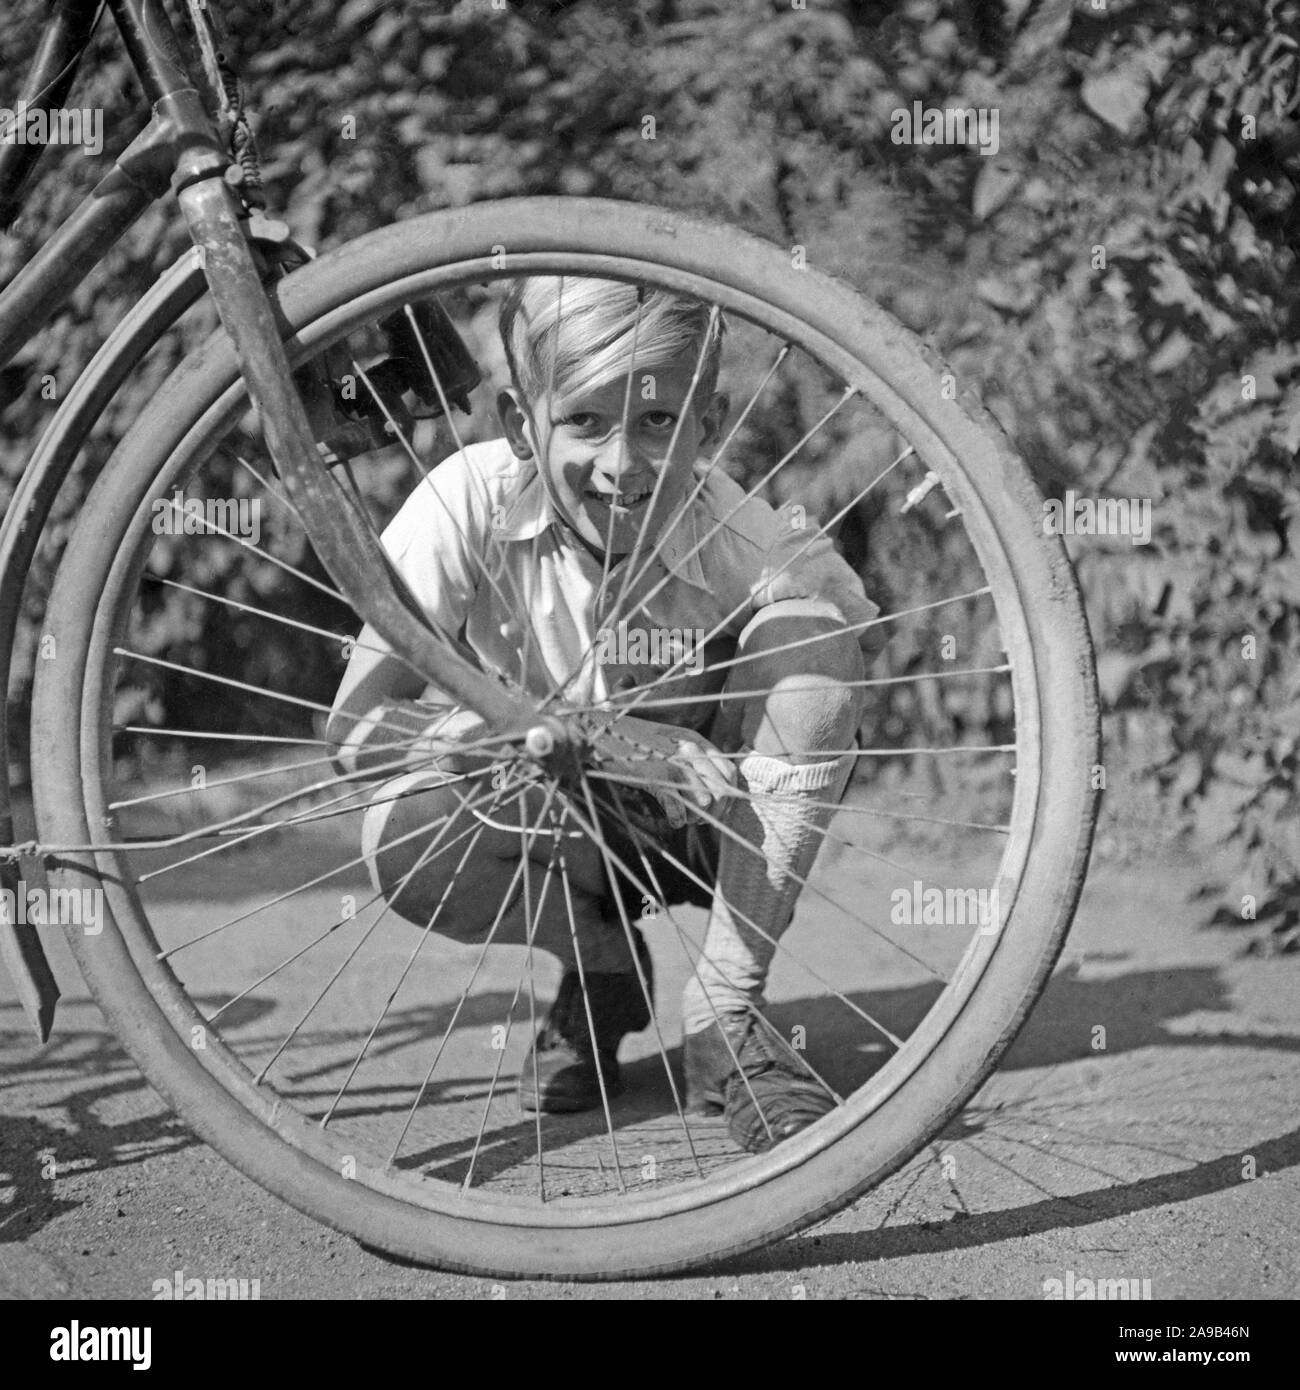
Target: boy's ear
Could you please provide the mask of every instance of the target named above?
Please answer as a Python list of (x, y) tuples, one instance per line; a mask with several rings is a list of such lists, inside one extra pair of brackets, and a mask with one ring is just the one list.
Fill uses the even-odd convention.
[(701, 414), (700, 421), (702, 431), (700, 445), (701, 451), (710, 452), (719, 442), (730, 411), (730, 396), (724, 392), (715, 392)]
[(531, 432), (527, 415), (522, 406), (517, 392), (512, 389), (503, 389), (497, 395), (497, 409), (503, 430), (513, 452), (521, 461), (535, 458), (535, 452), (530, 439)]

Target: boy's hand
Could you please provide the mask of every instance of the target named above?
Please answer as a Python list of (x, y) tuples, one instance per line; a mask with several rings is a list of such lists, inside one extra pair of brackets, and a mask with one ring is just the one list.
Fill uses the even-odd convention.
[(419, 757), (436, 757), (447, 772), (460, 775), (480, 770), (489, 766), (500, 756), (492, 747), (468, 749), (463, 745), (474, 743), (488, 735), (488, 726), (481, 716), (467, 709), (449, 713), (447, 707), (421, 702), (409, 702), (408, 707), (420, 720), (422, 726), (411, 752)]
[(594, 741), (604, 769), (648, 785), (644, 788), (656, 801), (673, 829), (699, 819), (730, 793), (737, 780), (737, 769), (703, 736), (691, 730), (626, 715), (613, 720)]

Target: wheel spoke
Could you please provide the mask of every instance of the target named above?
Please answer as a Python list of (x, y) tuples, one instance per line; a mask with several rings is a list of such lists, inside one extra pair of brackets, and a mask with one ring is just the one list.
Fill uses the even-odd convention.
[(116, 732), (194, 740), (246, 742), (303, 746), (332, 747), (332, 743), (325, 739), (269, 735), (263, 734), (177, 729), (159, 726), (126, 725), (119, 728)]
[[(920, 754), (971, 754), (1012, 753), (1017, 751), (1016, 744), (992, 744), (988, 745), (949, 745), (939, 746), (907, 745), (891, 748), (856, 748), (828, 750), (809, 748), (787, 750), (787, 756), (854, 757), (877, 757), (881, 758), (904, 757)], [(750, 751), (725, 752), (713, 750), (721, 758), (742, 760), (752, 755)]]
[[(529, 1035), (533, 1040), (531, 1051), (534, 1093), (538, 1103), (534, 1107), (534, 1123), (537, 1164), (538, 1198), (544, 1203), (546, 1199), (544, 1151), (540, 1102), (541, 1092), (536, 1042), (538, 1034), (533, 936), (536, 932), (530, 932), (526, 947), (525, 971), (528, 985), (529, 1021)], [(520, 863), (523, 869), (523, 897), (525, 921), (532, 922), (532, 879), (530, 853), (532, 842), (526, 835), (527, 829), (526, 808), (521, 797), (519, 802), (520, 840)], [(539, 826), (549, 810), (554, 796), (553, 788), (537, 819)]]
[(123, 799), (107, 802), (107, 810), (117, 811), (182, 796), (193, 796), (201, 793), (243, 784), (310, 768), (323, 766), (334, 761), (327, 754), (299, 762), (281, 764), (204, 782), (200, 787), (185, 785)]
[(262, 474), (241, 454), (223, 444), (218, 446), (217, 454), (235, 461), (237, 465), (243, 469), (256, 480), (268, 495), (283, 507), (302, 525), (301, 515), (291, 501)]
[[(702, 493), (710, 478), (718, 472), (728, 449), (773, 378), (791, 351), (791, 344), (785, 343), (732, 425), (721, 445), (701, 472), (673, 522), (674, 527)], [(633, 584), (640, 582), (644, 568)], [(788, 456), (781, 463), (788, 461)]]
[[(137, 797), (109, 802), (108, 809), (115, 811), (184, 795), (190, 795), (281, 775), (285, 773), (335, 763), (334, 755), (326, 755), (296, 763), (274, 764), (266, 768), (205, 782), (202, 787), (184, 786), (146, 794)], [(489, 738), (461, 745), (462, 752), (489, 746), (496, 740)], [(374, 776), (374, 768), (369, 765), (354, 775)], [(156, 731), (137, 727), (124, 730), (124, 732), (151, 733)], [(302, 742), (332, 747), (327, 741), (307, 740)], [(296, 743), (300, 740), (284, 739), (271, 741)], [(400, 748), (399, 744), (389, 744), (387, 748)], [(458, 705), (447, 718), (462, 708)], [(181, 735), (185, 731), (174, 731)]]
[(430, 758), (422, 762), (404, 755), (365, 773), (337, 775), (274, 797), (222, 821), (212, 823), (194, 831), (186, 832), (157, 847), (175, 847), (235, 830), (237, 836), (186, 859), (182, 859), (140, 875), (137, 881), (142, 883), (214, 853), (231, 848), (249, 838), (296, 823), (296, 818), (257, 825), (245, 834), (237, 830), (251, 819), (277, 807), (348, 782), (362, 784), (352, 787), (338, 797), (327, 800), (323, 805), (332, 806), (364, 792), (366, 786), (376, 775), (385, 772), (395, 773), (404, 769), (414, 771), (434, 764), (437, 759)]
[[(508, 565), (504, 549), (493, 525), (487, 527), (487, 536), (498, 557), (501, 576), (508, 581), (515, 597), (508, 600), (492, 570), (466, 535), (460, 521), (441, 496), (432, 473), (409, 441), (365, 372), (354, 359), (353, 364), (390, 425), (395, 436), (418, 470), (425, 486), (431, 490), (441, 505), (443, 514), (455, 528), (467, 556), (472, 558), (506, 610), (524, 614), (527, 634), (535, 635), (532, 606), (520, 592)], [(465, 446), (454, 416), (453, 409), (409, 303), (404, 309), (422, 353), (431, 382), (436, 391), (458, 453), (464, 456)], [(519, 682), (524, 683), (527, 672), (526, 663)]]
[[(744, 924), (777, 949), (783, 950), (791, 962), (820, 984), (896, 1047), (902, 1047), (902, 1041), (863, 1010), (816, 971), (801, 960), (778, 938), (763, 930), (746, 914), (736, 911), (736, 915)], [(712, 895), (716, 886), (709, 884), (661, 843), (654, 842), (657, 854)], [(614, 851), (610, 851), (615, 863), (634, 886), (644, 893), (645, 888)], [(915, 961), (941, 981), (945, 978), (923, 961), (912, 957)], [(593, 833), (586, 823), (580, 819), (588, 834)], [(911, 955), (896, 943), (890, 942), (905, 954)], [(793, 878), (802, 883), (798, 876), (791, 874)], [(889, 943), (889, 938), (881, 937)]]
[[(1005, 834), (1010, 834), (1012, 827), (1008, 824), (984, 823), (885, 810), (848, 803), (832, 803), (801, 799), (801, 804), (811, 809), (832, 809), (847, 814), (856, 814), (975, 830)], [(656, 784), (624, 776), (595, 770), (590, 770), (588, 775), (612, 782), (628, 785), (652, 787)], [(675, 784), (668, 784), (671, 789), (679, 791)], [(693, 804), (687, 809), (695, 810)]]
[[(618, 790), (619, 786), (632, 786), (656, 792), (667, 792), (680, 799), (681, 785), (666, 779), (639, 779), (588, 769), (588, 775), (608, 783), (611, 795), (622, 805)], [(903, 865), (886, 855), (870, 849), (858, 841), (834, 834), (827, 828), (822, 831), (822, 843), (829, 843), (853, 850), (877, 862), (884, 864), (905, 874), (918, 875), (916, 870)], [(840, 811), (853, 808), (845, 807), (843, 803), (810, 802), (801, 797), (800, 804), (811, 808)], [(753, 795), (733, 787), (732, 796), (753, 802)], [(947, 889), (956, 887), (926, 876), (933, 886)]]
[[(228, 929), (316, 887), (330, 879), (365, 864), (367, 856), (361, 853), (318, 875), (181, 943), (157, 954), (157, 959), (165, 960)], [(482, 796), (465, 803), (464, 807), (432, 820), (414, 830), (406, 832), (391, 842), (390, 849), (428, 832), (434, 826), (454, 818), (463, 809), (473, 810), (475, 806), (486, 803), (492, 794), (485, 792)], [(371, 806), (400, 798), (395, 797), (383, 798), (377, 797), (367, 804)], [(401, 794), (405, 796), (420, 794), (420, 790)], [(366, 905), (377, 900), (372, 897)]]
[[(715, 303), (710, 307), (708, 324), (701, 336), (695, 364), (685, 399), (675, 422), (666, 457), (670, 460), (678, 443), (683, 425), (693, 407), (697, 389), (703, 373), (708, 353), (718, 330), (721, 308)], [(628, 581), (641, 554), (650, 520), (656, 507), (669, 471), (666, 466), (659, 470), (650, 501), (647, 505), (631, 552), (624, 563), (622, 582), (612, 610), (614, 618), (621, 612), (628, 593)], [(650, 564), (662, 551), (662, 547), (668, 535), (676, 526), (676, 518), (673, 527), (666, 528), (644, 563)], [(679, 508), (677, 516), (683, 515)]]
[[(765, 578), (769, 586), (794, 563), (805, 555), (814, 543), (828, 534), (831, 527), (836, 525), (867, 497), (907, 457), (914, 451), (911, 445), (876, 475), (842, 508), (831, 519), (814, 530), (806, 542)], [(752, 601), (747, 597), (735, 606), (724, 618), (720, 620), (696, 647), (703, 649), (730, 626), (745, 610)], [(672, 577), (667, 573), (648, 594), (639, 600), (639, 606), (644, 610), (645, 606)], [(660, 680), (667, 680), (678, 673), (685, 659), (684, 654), (662, 673)], [(633, 702), (624, 712), (631, 713), (638, 706)], [(699, 549), (705, 542), (699, 541), (694, 549)]]
[[(424, 1078), (387, 1162), (387, 1167), (393, 1166), (420, 1104), (428, 1088), (465, 1003), (485, 961), (488, 949), (492, 945), (524, 871), (536, 834), (535, 828), (525, 851), (521, 856), (502, 896), (499, 908), (480, 948), (469, 977), (461, 991)], [(555, 793), (551, 787), (543, 806), (544, 813), (549, 809)], [(523, 797), (518, 802), (523, 807)]]
[[(667, 897), (640, 842), (642, 838), (624, 815), (625, 828), (633, 831), (636, 836), (634, 844), (653, 892), (653, 899), (663, 904), (663, 909), (675, 931), (689, 965), (696, 970), (700, 959), (710, 960), (704, 954), (702, 943), (697, 947), (697, 958), (692, 960), (689, 947), (695, 945), (682, 928), (667, 901)], [(721, 1017), (712, 998), (706, 991), (705, 997), (735, 1071), (739, 1075), (751, 1102), (763, 1125), (769, 1141), (775, 1140), (770, 1124), (753, 1088), (751, 1080), (742, 1066), (734, 1044), (723, 1025)], [(639, 891), (646, 892), (644, 885), (640, 885), (619, 857), (612, 854), (608, 856), (626, 879)]]
[[(114, 647), (113, 654), (121, 658), (169, 670), (262, 697), (327, 715), (333, 713), (329, 707), (320, 702), (290, 695), (229, 677), (222, 676), (161, 658), (138, 653), (126, 648)], [(403, 726), (386, 721), (377, 721), (376, 726), (392, 730), (408, 736), (412, 732)], [(365, 717), (338, 710), (338, 716), (362, 723)]]
[[(761, 494), (770, 482), (840, 411), (859, 392), (853, 387), (846, 387), (834, 403), (777, 463), (744, 493), (742, 497), (725, 516), (716, 520), (713, 526), (681, 559), (682, 564), (701, 550), (716, 535), (723, 530), (742, 509)], [(642, 608), (651, 601), (672, 577), (669, 572), (638, 602)], [(648, 573), (648, 567), (662, 550), (660, 546), (641, 568), (633, 584), (632, 591)], [(900, 462), (900, 458), (880, 475), (882, 479)], [(867, 495), (865, 491), (850, 505), (855, 505)], [(680, 510), (674, 524), (684, 515)], [(903, 457), (912, 452), (910, 445)]]
[(423, 679), (423, 672), (400, 653), (393, 652), (391, 648), (362, 641), (360, 637), (337, 631), (323, 628), (220, 595), (171, 579), (149, 576), (162, 586), (190, 593), (202, 599), (312, 635), (342, 646), (349, 644), (358, 649), (381, 655), (391, 655), (403, 663), (412, 673)]
[(835, 1104), (841, 1105), (845, 1103), (844, 1099), (830, 1084), (784, 1037), (767, 1016), (760, 1009), (751, 1009), (750, 1012), (755, 1019), (781, 1047), (792, 1060), (796, 1063), (822, 1088)]
[(597, 1037), (587, 985), (587, 976), (583, 961), (562, 837), (557, 836), (555, 844), (559, 861), (561, 882), (572, 944), (589, 1035), (592, 1040), (598, 1085), (615, 1171), (617, 1186), (621, 1195), (626, 1193), (616, 1135), (611, 1112), (607, 1085), (599, 1047), (594, 1043)]
[[(320, 702), (273, 691), (266, 688), (118, 647), (113, 649), (116, 656), (171, 670), (256, 695), (351, 721), (354, 725), (365, 724), (375, 729), (383, 729), (401, 735), (400, 739), (391, 741), (386, 747), (413, 745), (426, 735), (426, 731), (383, 719), (372, 719), (368, 716), (343, 710), (333, 710)], [(471, 751), (509, 742), (511, 735), (492, 732), (477, 740), (459, 745), (461, 751)], [(442, 728), (460, 707), (456, 706), (447, 712), (438, 728)], [(147, 728), (136, 728), (137, 732), (155, 732)], [(327, 740), (321, 740), (324, 746), (336, 746)], [(345, 775), (352, 777), (366, 775), (361, 772)]]
[[(747, 490), (734, 507), (691, 546), (677, 563), (683, 564), (702, 550), (714, 536), (727, 527), (734, 516), (761, 493), (771, 479), (856, 393), (855, 388), (847, 388), (843, 394), (802, 439), (765, 474)], [(671, 526), (667, 528), (661, 541), (627, 587), (635, 595), (668, 536), (687, 513), (688, 508), (679, 508)], [(548, 705), (569, 686), (590, 659), (595, 649), (595, 637), (566, 679), (557, 685), (542, 703)], [(674, 577), (674, 570), (667, 571), (644, 595), (637, 597), (637, 607), (645, 612), (648, 605)], [(872, 482), (850, 505), (857, 505), (911, 450), (910, 445), (908, 450)], [(738, 608), (714, 630), (712, 636), (728, 624), (742, 609)], [(612, 623), (618, 619), (618, 606), (609, 616)], [(676, 667), (664, 674), (665, 680)], [(784, 571), (785, 565), (773, 577)]]
[[(269, 551), (233, 533), (216, 522), (209, 520), (205, 517), (203, 521), (204, 532), (218, 535), (236, 544), (329, 597), (342, 605), (350, 607), (343, 595), (333, 588), (276, 556)], [(178, 508), (173, 498), (168, 500), (174, 511), (183, 510)]]
[[(447, 258), (427, 260), (420, 239), (375, 240), (381, 262), (324, 261), (282, 325), (301, 361), (361, 379), (360, 406), (341, 403), (319, 475), (373, 532), (404, 501), (434, 528), (406, 556), (384, 550), (388, 586), (408, 609), (446, 614), (432, 641), (473, 663), (458, 704), (415, 661), (360, 624), (350, 575), (320, 569), (302, 502), (287, 497), (225, 354), (195, 360), (134, 429), (112, 466), (126, 488), (110, 542), (83, 521), (84, 556), (60, 575), (58, 631), (88, 632), (95, 669), (66, 696), (57, 667), (40, 683), (61, 751), (37, 786), (47, 835), (107, 842), (56, 848), (125, 883), (110, 904), (138, 981), (77, 946), (96, 991), (118, 1008), (146, 990), (178, 1036), (144, 1047), (151, 1073), (187, 1097), (186, 1010), (209, 1022), (232, 1071), (212, 1073), (250, 1117), (217, 1136), (238, 1161), (251, 1143), (278, 1190), (292, 1190), (296, 1161), (331, 1169), (345, 1150), (358, 1156), (360, 1190), (324, 1181), (301, 1196), (341, 1227), (363, 1228), (388, 1203), (414, 1220), (390, 1239), (435, 1260), (443, 1231), (468, 1258), (536, 1269), (553, 1231), (558, 1271), (616, 1272), (691, 1258), (690, 1220), (734, 1212), (737, 1249), (802, 1211), (791, 1165), (814, 1157), (830, 1175), (877, 1158), (897, 1107), (875, 1104), (899, 1086), (956, 1102), (933, 1046), (976, 1057), (1024, 1011), (1031, 973), (1004, 935), (889, 911), (894, 883), (966, 893), (919, 869), (997, 887), (1037, 953), (1057, 940), (1072, 887), (1052, 895), (1050, 863), (1078, 861), (1089, 813), (1082, 782), (1088, 660), (1077, 622), (1048, 624), (1048, 595), (1071, 617), (1070, 577), (1035, 547), (1027, 477), (966, 407), (928, 402), (922, 356), (870, 309), (839, 304), (824, 278), (775, 304), (760, 277), (782, 263), (755, 244), (708, 239), (633, 219), (601, 249), (550, 211), (512, 244), (508, 272), (485, 253), (489, 216), (475, 208), (447, 223)], [(701, 810), (660, 745), (684, 718), (740, 773), (753, 753), (715, 713), (823, 688), (816, 643), (850, 637), (887, 654), (837, 684), (862, 696), (862, 727), (818, 741), (794, 721), (777, 759), (838, 764), (853, 802), (816, 789), (754, 821), (768, 795), (747, 781)], [(601, 367), (602, 468), (617, 470), (616, 501), (648, 490), (646, 511), (599, 516), (550, 610), (551, 550), (578, 540), (485, 516), (494, 503), (541, 502), (548, 462), (559, 463), (566, 376), (589, 276), (620, 278)], [(754, 1137), (782, 1129), (760, 1083), (741, 1068), (742, 1039), (827, 1096), (828, 1121), (771, 1154), (743, 1155), (722, 1121), (697, 1122), (655, 1002), (645, 941), (691, 979), (690, 1027), (709, 1027), (733, 1104), (752, 1105)], [(623, 1108), (609, 1050), (596, 1047), (589, 1114), (553, 1117), (541, 1105), (552, 949), (582, 998), (570, 1012), (595, 1042), (600, 975), (612, 953), (650, 1010), (623, 1080), (649, 1086)], [(473, 419), (456, 419), (461, 381), (426, 308), (436, 292), (486, 376), (501, 374), (492, 323), (510, 276), (549, 276), (545, 306), (526, 323), (531, 357), (517, 364), (534, 456), (514, 470), (476, 392)], [(768, 593), (825, 591), (781, 582), (841, 551), (882, 612), (853, 598), (841, 620), (779, 623), (761, 657), (733, 640), (755, 613), (757, 561), (721, 578), (717, 558), (735, 543), (766, 559)], [(724, 378), (743, 408), (670, 478), (661, 466), (693, 432), (725, 326)], [(641, 358), (672, 352), (673, 399), (649, 474), (639, 461)], [(498, 680), (538, 715), (481, 738), (442, 741)], [(150, 502), (175, 480), (205, 511), (198, 544), (150, 536)], [(652, 661), (604, 653), (601, 633), (621, 621), (702, 634)], [(773, 1012), (709, 983), (733, 974), (726, 924), (752, 947)], [(685, 303), (680, 338), (654, 343), (660, 286)], [(641, 922), (635, 890), (655, 903), (680, 945)], [(739, 882), (754, 867), (784, 881), (779, 897)], [(640, 1149), (658, 1153), (664, 1181), (640, 1185)], [(565, 725), (552, 752), (524, 731)], [(815, 1025), (811, 1061), (788, 1025)], [(937, 484), (949, 490), (944, 507), (916, 505)], [(799, 854), (773, 851), (796, 824)], [(1062, 806), (1043, 806), (1045, 768)], [(640, 715), (663, 733), (628, 736)], [(243, 513), (262, 497), (261, 534)]]
[(306, 1008), (257, 1075), (258, 1083), (262, 1081), (325, 997), (378, 927), (392, 911), (392, 901), (400, 897), (411, 880), (428, 862), (447, 833), (453, 819), (448, 819), (416, 861), (403, 876), (397, 887), (387, 898), (384, 909), (375, 919)]
[[(630, 416), (632, 387), (645, 295), (644, 285), (637, 285), (637, 308), (632, 330), (622, 409), (619, 448), (619, 469), (618, 478), (622, 477), (627, 458), (627, 433)], [(605, 541), (601, 580), (595, 599), (597, 611), (604, 600), (610, 576), (615, 518), (614, 510), (611, 505)], [(554, 371), (558, 353), (551, 357), (551, 394), (554, 395)], [(557, 297), (555, 339), (558, 345), (560, 306)], [(560, 291), (562, 296), (563, 283), (561, 279)]]
[[(523, 987), (525, 977), (530, 974), (532, 967), (532, 944), (539, 924), (547, 893), (554, 874), (554, 868), (560, 843), (557, 838), (545, 873), (536, 911), (528, 920), (526, 943), (528, 950), (507, 1012), (502, 1041), (489, 1083), (488, 1089), (468, 1165), (460, 1190), (462, 1196), (470, 1191), (474, 1170), (481, 1148), (503, 1063), (515, 1012)], [(525, 865), (525, 875), (530, 871)]]
[[(845, 624), (837, 630), (837, 635), (855, 635), (874, 627), (883, 626), (901, 619), (951, 604), (991, 593), (988, 585), (980, 588), (882, 616)], [(810, 636), (792, 640), (764, 650), (760, 656), (739, 656), (710, 663), (707, 669), (710, 673), (760, 660), (767, 660), (774, 656), (826, 640), (826, 634), (817, 633)]]
[[(625, 706), (616, 706), (620, 713), (630, 713), (634, 708), (639, 710), (678, 707), (684, 705), (717, 704), (730, 700), (746, 700), (764, 698), (770, 694), (769, 689), (729, 690), (690, 696), (649, 698), (645, 693), (649, 686), (634, 691), (616, 692), (611, 698), (611, 703), (623, 697), (633, 702)], [(862, 689), (911, 684), (924, 679), (948, 679), (965, 677), (1004, 674), (1012, 671), (1010, 665), (1004, 664), (992, 667), (919, 672), (897, 677), (871, 678), (836, 682), (839, 687), (845, 689)], [(781, 695), (826, 689), (824, 681), (802, 686), (786, 680), (780, 686)]]
[[(802, 892), (811, 892), (904, 955), (945, 985), (951, 982), (943, 973), (838, 902), (804, 877), (788, 869), (787, 875), (798, 884)], [(696, 806), (688, 807), (684, 800), (682, 805), (752, 855), (762, 858), (762, 852), (717, 816)], [(657, 850), (701, 886), (712, 892), (712, 888), (677, 859), (662, 844)], [(764, 930), (746, 916), (740, 914), (747, 925), (766, 941), (793, 956), (780, 940)], [(800, 807), (839, 810), (838, 804), (811, 801), (800, 797)], [(801, 962), (797, 963), (823, 985), (827, 982)], [(845, 996), (835, 991), (838, 997), (851, 1008), (856, 1008)]]
[(419, 931), (416, 942), (392, 989), (383, 1003), (337, 1093), (320, 1122), (323, 1128), (329, 1123), (364, 1059), (369, 1048), (423, 948), (431, 936), (458, 879), (487, 828), (480, 823), (471, 830), (464, 850), (425, 926)]
[[(668, 1058), (666, 1044), (659, 1026), (654, 1000), (636, 946), (633, 930), (621, 895), (615, 890), (613, 897), (625, 935), (645, 1004), (649, 1013), (672, 1098), (693, 1161), (699, 1175), (703, 1177), (703, 1171)], [(615, 882), (614, 863), (603, 840), (596, 840), (611, 885)], [(582, 786), (592, 825), (599, 825), (599, 820), (589, 784), (584, 780)], [(620, 804), (617, 808), (627, 828), (628, 822)]]

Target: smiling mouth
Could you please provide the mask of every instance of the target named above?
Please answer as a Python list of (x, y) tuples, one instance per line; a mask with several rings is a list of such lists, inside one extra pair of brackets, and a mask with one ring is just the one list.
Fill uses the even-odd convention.
[(589, 489), (584, 493), (587, 498), (615, 511), (627, 512), (635, 509), (649, 499), (653, 492), (652, 488), (640, 492), (608, 494)]

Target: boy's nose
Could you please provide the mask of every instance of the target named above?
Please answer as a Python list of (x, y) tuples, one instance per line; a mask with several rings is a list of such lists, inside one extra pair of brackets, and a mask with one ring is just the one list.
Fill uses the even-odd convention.
[(649, 462), (631, 442), (625, 440), (621, 432), (615, 431), (602, 445), (593, 460), (593, 466), (603, 475), (611, 479), (617, 479), (624, 475), (649, 471)]

